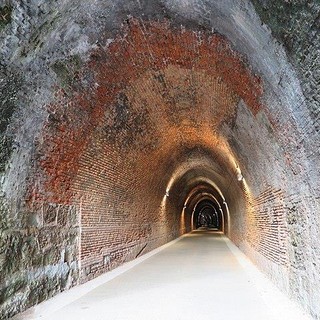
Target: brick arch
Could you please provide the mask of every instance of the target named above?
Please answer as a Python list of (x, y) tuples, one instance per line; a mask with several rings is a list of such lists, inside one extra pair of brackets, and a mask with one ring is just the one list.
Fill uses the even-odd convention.
[[(68, 93), (63, 89), (57, 90), (55, 101), (47, 106), (49, 117), (43, 129), (44, 139), (39, 148), (39, 169), (38, 179), (40, 183), (29, 192), (30, 203), (41, 202), (44, 198), (54, 202), (70, 203), (72, 196), (71, 184), (78, 172), (80, 159), (87, 148), (97, 127), (104, 125), (106, 145), (111, 145), (121, 141), (121, 147), (130, 146), (138, 137), (139, 133), (144, 135), (138, 144), (143, 140), (148, 148), (157, 147), (157, 132), (151, 132), (153, 124), (150, 114), (157, 112), (155, 107), (150, 105), (136, 109), (134, 93), (131, 88), (143, 90), (134, 84), (144, 79), (157, 91), (158, 97), (165, 95), (168, 99), (164, 101), (166, 114), (173, 127), (173, 131), (180, 130), (181, 124), (190, 112), (190, 106), (183, 106), (183, 100), (190, 104), (192, 100), (193, 85), (198, 82), (198, 91), (209, 85), (212, 92), (218, 92), (218, 97), (211, 97), (218, 102), (215, 118), (225, 122), (224, 114), (228, 114), (229, 119), (237, 112), (233, 103), (241, 98), (249, 106), (254, 115), (261, 108), (260, 99), (262, 92), (261, 79), (252, 73), (250, 69), (225, 38), (216, 33), (199, 32), (171, 27), (169, 23), (147, 22), (130, 19), (121, 32), (109, 45), (94, 50), (89, 61), (77, 75), (76, 82)], [(187, 88), (184, 98), (177, 88), (164, 86), (166, 81)], [(123, 132), (129, 127), (135, 132), (133, 137)], [(91, 83), (87, 84), (84, 74), (91, 74)], [(179, 111), (177, 115), (169, 116), (177, 110)], [(211, 103), (205, 99), (199, 103)], [(192, 77), (198, 78), (191, 84)], [(130, 112), (130, 116), (126, 116), (124, 112)], [(199, 101), (193, 101), (196, 105)], [(225, 100), (229, 96), (229, 101)]]

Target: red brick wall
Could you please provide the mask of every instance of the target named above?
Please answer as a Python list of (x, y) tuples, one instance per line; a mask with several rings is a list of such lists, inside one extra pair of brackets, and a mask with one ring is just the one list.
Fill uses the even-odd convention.
[[(201, 166), (208, 167), (207, 158), (221, 172), (232, 171), (226, 144), (220, 141), (218, 130), (226, 121), (232, 121), (236, 114), (236, 105), (240, 99), (244, 99), (254, 115), (261, 108), (259, 98), (262, 92), (260, 79), (252, 73), (226, 40), (220, 35), (172, 28), (169, 24), (139, 22), (131, 19), (120, 35), (108, 46), (92, 52), (90, 61), (75, 75), (75, 83), (71, 86), (57, 91), (56, 99), (47, 107), (50, 115), (43, 131), (43, 139), (37, 179), (29, 193), (29, 202), (34, 204), (46, 201), (61, 204), (77, 204), (81, 218), (81, 258), (82, 278), (87, 279), (137, 256), (142, 249), (146, 252), (178, 236), (190, 228), (180, 224), (181, 206), (191, 187), (176, 186), (169, 201), (164, 196), (173, 174), (183, 159), (187, 168), (194, 166), (189, 158), (192, 150), (200, 151), (194, 157), (200, 169), (194, 172), (200, 177), (206, 176)], [(84, 82), (90, 74), (90, 84)], [(185, 179), (187, 184), (192, 180)]]
[[(273, 116), (261, 102), (263, 91), (261, 78), (254, 74), (244, 60), (221, 35), (175, 28), (166, 23), (146, 22), (130, 19), (114, 41), (91, 52), (90, 60), (74, 74), (74, 81), (70, 86), (58, 89), (54, 101), (47, 107), (49, 114), (39, 146), (38, 166), (27, 197), (33, 208), (47, 202), (57, 205), (75, 205), (79, 214), (81, 227), (79, 255), (82, 282), (169, 241), (190, 230), (193, 207), (196, 203), (197, 193), (188, 203), (189, 207), (183, 209), (186, 200), (194, 188), (203, 186), (218, 198), (225, 217), (225, 232), (255, 259), (256, 255), (284, 269), (288, 267), (288, 235), (285, 199), (288, 195), (278, 176), (273, 180), (272, 173), (282, 174), (280, 169), (290, 160), (277, 146), (282, 140), (275, 135), (272, 141), (268, 136), (275, 130), (280, 131)], [(238, 165), (245, 177), (243, 181), (237, 181)], [(275, 157), (281, 157), (274, 164), (278, 169), (273, 172), (270, 164)]]
[[(0, 68), (2, 98), (0, 138), (0, 221), (1, 283), (6, 301), (0, 309), (0, 316), (15, 313), (79, 282), (87, 280), (170, 240), (190, 230), (193, 208), (202, 196), (217, 198), (224, 213), (226, 234), (295, 299), (303, 303), (313, 315), (319, 315), (320, 262), (319, 243), (319, 100), (317, 67), (317, 39), (315, 31), (318, 14), (316, 5), (295, 7), (295, 1), (286, 4), (293, 19), (287, 19), (287, 12), (279, 1), (271, 9), (259, 5), (260, 17), (273, 28), (273, 33), (261, 21), (250, 2), (237, 1), (225, 2), (210, 1), (180, 6), (174, 1), (147, 0), (140, 3), (121, 1), (113, 5), (106, 1), (70, 1), (21, 5), (15, 1), (9, 7), (7, 24), (1, 29), (3, 58)], [(297, 38), (296, 27), (302, 41), (286, 41)], [(291, 25), (280, 29), (278, 23), (285, 25), (289, 20)], [(285, 37), (279, 36), (279, 29), (285, 30)], [(241, 171), (244, 179), (238, 180)]]

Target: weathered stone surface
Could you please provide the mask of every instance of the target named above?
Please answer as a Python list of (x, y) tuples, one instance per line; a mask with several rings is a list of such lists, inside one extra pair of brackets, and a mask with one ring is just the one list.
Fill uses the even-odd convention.
[(0, 34), (0, 90), (1, 94), (0, 123), (0, 266), (1, 270), (0, 317), (5, 319), (71, 286), (99, 275), (190, 230), (193, 209), (201, 199), (213, 201), (223, 216), (224, 230), (278, 285), (312, 314), (315, 319), (319, 318), (320, 259), (318, 238), (320, 226), (319, 83), (319, 3), (315, 1), (205, 1), (199, 0), (83, 1), (41, 1), (16, 1), (1, 7)]

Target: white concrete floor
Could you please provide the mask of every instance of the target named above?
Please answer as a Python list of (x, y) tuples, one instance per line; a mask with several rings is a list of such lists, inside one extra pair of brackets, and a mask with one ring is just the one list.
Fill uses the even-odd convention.
[[(15, 319), (37, 319), (56, 320), (60, 319), (95, 320), (130, 320), (138, 319), (167, 320), (208, 319), (238, 320), (297, 319), (310, 319), (274, 287), (242, 254), (225, 236), (218, 232), (206, 231), (195, 231), (166, 246), (163, 250), (159, 250), (154, 254), (144, 258), (130, 266), (108, 281), (99, 281), (89, 289), (90, 284), (86, 284), (79, 288), (73, 288), (72, 297), (68, 302), (68, 293), (61, 295), (30, 310)], [(87, 289), (83, 290), (86, 285)]]

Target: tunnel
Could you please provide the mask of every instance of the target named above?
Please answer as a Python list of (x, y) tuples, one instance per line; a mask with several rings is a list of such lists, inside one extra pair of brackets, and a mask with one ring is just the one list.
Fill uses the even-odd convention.
[(0, 319), (8, 319), (62, 292), (97, 278), (186, 234), (198, 234), (203, 230), (226, 236), (288, 297), (315, 319), (320, 319), (320, 213), (320, 59), (320, 1), (278, 0), (173, 0), (37, 1), (7, 0), (0, 3), (0, 116)]
[(196, 207), (194, 208), (193, 217), (193, 225), (196, 229), (201, 228), (212, 228), (217, 230), (221, 230), (222, 219), (221, 214), (218, 213), (218, 210), (214, 203), (208, 199), (202, 199), (201, 201), (197, 203)]

